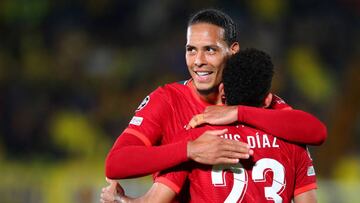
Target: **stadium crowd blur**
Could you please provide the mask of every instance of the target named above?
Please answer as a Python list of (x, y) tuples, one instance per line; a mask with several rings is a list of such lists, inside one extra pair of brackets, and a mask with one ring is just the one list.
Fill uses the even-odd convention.
[(201, 8), (210, 7), (219, 8), (228, 13), (239, 25), (239, 38), (241, 47), (254, 47), (266, 50), (273, 58), (276, 68), (276, 73), (273, 90), (295, 108), (310, 112), (322, 120), (328, 126), (328, 140), (322, 147), (311, 148), (320, 183), (319, 202), (360, 202), (355, 188), (360, 184), (360, 2), (355, 0), (285, 0), (203, 1), (197, 0), (177, 1), (173, 0), (127, 1), (98, 0), (84, 1), (16, 0), (1, 0), (0, 5), (0, 190), (1, 202), (97, 202), (101, 186), (105, 185), (104, 176), (104, 159), (113, 142), (127, 124), (137, 106), (145, 96), (159, 85), (188, 78), (184, 55), (187, 16)]

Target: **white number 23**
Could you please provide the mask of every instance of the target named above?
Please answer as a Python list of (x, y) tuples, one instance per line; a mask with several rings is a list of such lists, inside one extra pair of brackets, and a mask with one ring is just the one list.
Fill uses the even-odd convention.
[[(274, 159), (264, 158), (257, 161), (254, 166), (252, 172), (252, 180), (255, 182), (265, 182), (266, 180), (265, 175), (270, 169), (273, 173), (273, 177), (272, 186), (264, 188), (265, 198), (269, 200), (272, 200), (276, 203), (282, 203), (282, 199), (280, 195), (285, 188), (285, 170), (283, 165)], [(226, 165), (228, 166), (221, 165), (213, 166), (212, 173), (211, 171), (212, 184), (217, 187), (222, 187), (226, 186), (225, 174), (229, 169), (233, 174), (233, 178), (234, 178), (232, 190), (224, 202), (227, 203), (232, 203), (241, 202), (242, 198), (243, 198), (247, 188), (248, 182), (248, 175), (245, 169), (239, 164), (234, 165)]]

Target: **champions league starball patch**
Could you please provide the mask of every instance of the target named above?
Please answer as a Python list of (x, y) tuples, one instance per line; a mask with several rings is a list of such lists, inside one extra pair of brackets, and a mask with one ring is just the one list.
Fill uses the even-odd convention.
[(136, 112), (141, 110), (142, 109), (147, 105), (150, 100), (150, 98), (148, 95), (141, 103), (136, 110)]

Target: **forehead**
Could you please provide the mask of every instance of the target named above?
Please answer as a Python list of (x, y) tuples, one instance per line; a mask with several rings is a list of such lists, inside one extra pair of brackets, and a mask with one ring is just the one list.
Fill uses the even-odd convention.
[(222, 43), (220, 44), (226, 43), (224, 40), (224, 29), (216, 25), (211, 24), (207, 23), (198, 23), (192, 25), (188, 27), (187, 32), (187, 44), (190, 45), (194, 45), (206, 43), (207, 44), (215, 44)]

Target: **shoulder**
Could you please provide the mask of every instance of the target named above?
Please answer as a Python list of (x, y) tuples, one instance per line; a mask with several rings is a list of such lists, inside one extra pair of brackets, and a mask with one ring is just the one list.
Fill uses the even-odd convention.
[(169, 104), (170, 98), (173, 97), (174, 93), (174, 89), (176, 89), (177, 83), (173, 82), (175, 83), (164, 84), (166, 85), (159, 86), (154, 90), (147, 95), (145, 97), (136, 110), (137, 111), (139, 111), (143, 109), (148, 104), (150, 104), (150, 106), (154, 106), (165, 107), (162, 105), (166, 104), (165, 105)]
[(176, 97), (180, 95), (187, 95), (190, 93), (190, 89), (188, 85), (187, 86), (187, 81), (178, 81), (180, 82), (175, 82), (166, 84), (157, 88), (153, 93), (158, 94), (165, 94), (170, 97), (174, 96)]
[(188, 89), (188, 85), (187, 85), (189, 80), (182, 80), (184, 81), (179, 81), (171, 83), (166, 84), (159, 88), (163, 88), (165, 90), (172, 91), (170, 90), (175, 90)]
[(162, 100), (165, 102), (169, 102), (173, 99), (170, 98), (179, 98), (184, 95), (187, 95), (189, 91), (189, 87), (186, 85), (186, 81), (182, 81), (180, 82), (176, 82), (165, 84), (161, 86), (159, 86), (149, 94), (146, 96), (143, 102), (147, 102), (150, 100), (154, 100), (159, 101), (157, 100)]
[(174, 83), (170, 83), (159, 86), (153, 91), (150, 94), (150, 95), (165, 94), (173, 92), (177, 89), (182, 88), (182, 86), (186, 86), (177, 82), (172, 82)]
[(179, 81), (165, 84), (157, 87), (153, 92), (153, 93), (156, 92), (170, 92), (175, 90), (188, 89), (188, 88), (187, 84), (188, 80), (183, 80), (185, 81)]

